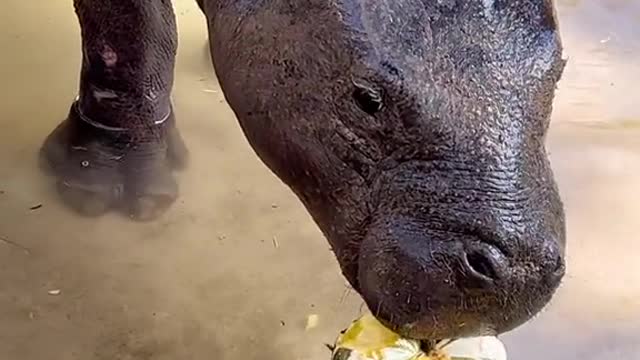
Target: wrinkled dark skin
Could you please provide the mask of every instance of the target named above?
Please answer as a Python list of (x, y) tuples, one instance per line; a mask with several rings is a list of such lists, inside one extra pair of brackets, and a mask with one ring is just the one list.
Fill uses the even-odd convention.
[[(544, 147), (555, 87), (565, 65), (552, 2), (545, 0), (334, 0), (206, 0), (199, 2), (207, 18), (214, 68), (223, 90), (253, 149), (269, 168), (298, 195), (331, 244), (346, 278), (380, 320), (405, 336), (421, 339), (440, 339), (506, 332), (530, 319), (548, 303), (564, 275), (565, 226), (563, 209)], [(153, 123), (172, 113), (170, 102), (177, 29), (169, 0), (75, 0), (83, 35), (84, 59), (79, 104), (43, 147), (43, 157), (58, 176), (65, 200), (84, 213), (99, 214), (120, 203), (136, 218), (152, 219), (169, 206), (179, 193), (170, 171), (186, 162), (186, 151), (171, 115), (161, 126)], [(116, 98), (95, 97), (95, 90), (115, 92)], [(99, 130), (95, 123), (117, 128)]]
[[(120, 207), (133, 217), (142, 220), (152, 220), (169, 207), (177, 198), (178, 186), (170, 171), (184, 167), (187, 160), (187, 150), (176, 127), (170, 99), (177, 44), (176, 24), (170, 1), (112, 0), (108, 1), (76, 0), (74, 4), (81, 24), (83, 57), (79, 95), (79, 100), (72, 105), (67, 119), (46, 139), (42, 153), (44, 164), (58, 176), (58, 190), (67, 204), (86, 215), (99, 215), (115, 207)], [(99, 126), (89, 125), (82, 117)]]

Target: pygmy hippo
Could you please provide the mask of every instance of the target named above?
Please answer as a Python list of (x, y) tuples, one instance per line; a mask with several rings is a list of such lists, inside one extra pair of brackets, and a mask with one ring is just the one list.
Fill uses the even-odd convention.
[[(329, 241), (345, 277), (380, 321), (402, 335), (416, 339), (440, 339), (504, 333), (528, 321), (550, 301), (565, 272), (565, 226), (563, 208), (544, 146), (555, 88), (565, 65), (553, 2), (547, 0), (203, 0), (198, 2), (206, 18), (214, 69), (226, 97), (256, 155), (297, 195)], [(176, 21), (170, 0), (74, 0), (81, 28), (83, 57), (79, 95), (64, 122), (44, 141), (42, 159), (58, 180), (58, 188), (65, 202), (84, 214), (97, 215), (117, 206), (141, 221), (155, 218), (175, 200), (179, 191), (172, 172), (186, 163), (187, 150), (177, 129), (170, 97), (177, 46)]]

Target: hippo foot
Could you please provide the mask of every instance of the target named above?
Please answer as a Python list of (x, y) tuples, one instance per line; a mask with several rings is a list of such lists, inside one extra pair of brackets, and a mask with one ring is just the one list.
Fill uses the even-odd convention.
[(178, 196), (178, 186), (172, 172), (185, 167), (188, 155), (186, 147), (176, 126), (173, 115), (160, 126), (164, 127), (151, 135), (135, 136), (128, 132), (116, 131), (100, 128), (83, 121), (80, 117), (75, 106), (72, 106), (68, 118), (64, 121), (47, 137), (40, 151), (40, 158), (42, 167), (57, 178), (57, 190), (65, 204), (83, 215), (90, 216), (99, 216), (112, 209), (119, 209), (135, 220), (146, 221), (155, 219), (168, 209)]

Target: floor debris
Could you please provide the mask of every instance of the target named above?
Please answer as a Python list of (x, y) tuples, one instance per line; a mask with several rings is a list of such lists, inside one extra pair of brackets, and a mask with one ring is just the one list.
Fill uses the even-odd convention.
[(316, 314), (312, 314), (307, 317), (307, 320), (305, 328), (306, 331), (313, 329), (317, 327), (319, 323), (319, 316)]

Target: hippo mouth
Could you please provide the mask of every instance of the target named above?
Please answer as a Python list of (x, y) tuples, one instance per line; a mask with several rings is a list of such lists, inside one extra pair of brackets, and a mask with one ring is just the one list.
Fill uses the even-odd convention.
[(481, 336), (494, 336), (511, 330), (526, 322), (543, 308), (550, 301), (564, 274), (564, 262), (553, 249), (540, 257), (541, 263), (519, 262), (505, 248), (491, 244), (472, 234), (450, 233), (417, 229), (409, 223), (401, 221), (383, 231), (371, 229), (360, 244), (357, 260), (345, 273), (355, 289), (363, 298), (369, 309), (378, 320), (403, 337), (426, 341)]

